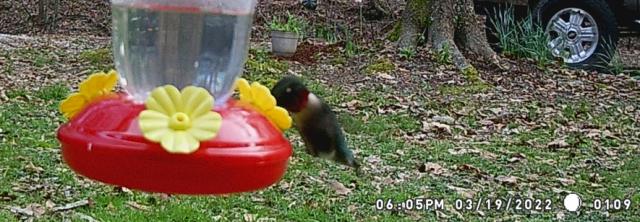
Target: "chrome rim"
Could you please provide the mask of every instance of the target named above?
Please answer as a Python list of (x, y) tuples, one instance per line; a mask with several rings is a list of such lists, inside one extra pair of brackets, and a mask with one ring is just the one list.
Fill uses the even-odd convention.
[(584, 10), (576, 8), (565, 8), (554, 15), (550, 20), (546, 28), (546, 31), (550, 38), (548, 46), (554, 56), (563, 58), (565, 62), (570, 64), (582, 62), (592, 56), (596, 49), (599, 38), (598, 28), (594, 18)]

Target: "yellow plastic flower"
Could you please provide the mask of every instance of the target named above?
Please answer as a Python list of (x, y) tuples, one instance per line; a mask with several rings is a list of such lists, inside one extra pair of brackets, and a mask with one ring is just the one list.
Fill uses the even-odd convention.
[(196, 151), (200, 145), (200, 141), (208, 140), (216, 136), (222, 123), (222, 117), (217, 113), (211, 110), (215, 99), (210, 95), (208, 91), (202, 88), (191, 86), (186, 87), (181, 91), (171, 85), (167, 85), (154, 89), (151, 93), (150, 97), (146, 100), (146, 110), (140, 113), (139, 118), (139, 126), (145, 138), (154, 142), (160, 142), (161, 146), (168, 152), (173, 153), (191, 153)]
[(71, 94), (69, 97), (61, 102), (59, 109), (66, 118), (70, 119), (85, 108), (89, 104), (100, 99), (113, 95), (112, 91), (117, 83), (119, 77), (116, 71), (113, 70), (108, 73), (101, 72), (92, 74), (79, 85), (79, 92)]
[(282, 131), (289, 129), (292, 125), (292, 120), (286, 109), (276, 106), (276, 99), (272, 95), (269, 89), (257, 82), (250, 83), (245, 79), (241, 78), (236, 81), (236, 87), (239, 91), (240, 103), (248, 104), (254, 107)]

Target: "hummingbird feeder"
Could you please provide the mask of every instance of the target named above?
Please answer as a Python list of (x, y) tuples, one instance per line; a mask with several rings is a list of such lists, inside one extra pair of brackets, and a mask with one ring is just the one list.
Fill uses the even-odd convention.
[[(282, 131), (291, 127), (291, 119), (285, 109), (277, 106), (268, 88), (255, 82), (250, 84), (240, 77), (247, 54), (252, 20), (256, 4), (256, 0), (112, 0), (114, 61), (117, 71), (93, 74), (79, 85), (79, 90), (61, 103), (60, 110), (70, 120), (58, 129), (58, 138), (62, 146), (62, 156), (67, 165), (80, 175), (109, 184), (150, 192), (202, 195), (252, 191), (270, 186), (284, 175), (292, 150)], [(118, 80), (124, 89), (120, 94), (113, 92)], [(233, 89), (239, 89), (239, 100), (233, 97)]]

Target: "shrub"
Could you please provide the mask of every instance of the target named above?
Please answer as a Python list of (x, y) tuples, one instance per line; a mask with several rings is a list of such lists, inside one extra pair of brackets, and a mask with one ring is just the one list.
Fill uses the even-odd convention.
[(547, 46), (549, 38), (545, 31), (533, 17), (530, 13), (525, 19), (518, 21), (516, 20), (513, 7), (510, 6), (503, 10), (495, 8), (490, 19), (494, 34), (498, 39), (498, 44), (503, 54), (520, 58), (530, 58), (537, 62), (539, 66), (545, 67), (553, 61), (554, 57)]
[(274, 31), (292, 32), (298, 34), (296, 35), (302, 36), (304, 35), (304, 31), (307, 27), (307, 23), (303, 20), (289, 13), (288, 14), (286, 21), (283, 21), (283, 19), (279, 17), (274, 17), (274, 18), (269, 24), (270, 29)]

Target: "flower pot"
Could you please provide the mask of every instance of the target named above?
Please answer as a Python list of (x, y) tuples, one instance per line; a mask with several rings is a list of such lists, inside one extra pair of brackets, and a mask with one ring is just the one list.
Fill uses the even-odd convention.
[(278, 56), (282, 56), (289, 57), (294, 55), (296, 51), (298, 43), (299, 36), (295, 33), (291, 32), (273, 31), (271, 33), (272, 53)]

